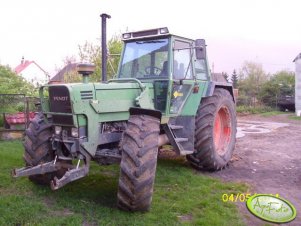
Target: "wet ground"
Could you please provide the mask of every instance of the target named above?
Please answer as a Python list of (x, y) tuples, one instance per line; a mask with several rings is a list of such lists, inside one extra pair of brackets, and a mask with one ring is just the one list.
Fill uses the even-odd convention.
[[(292, 203), (297, 208), (297, 218), (293, 221), (284, 225), (301, 225), (301, 121), (293, 120), (288, 119), (288, 114), (268, 117), (256, 116), (242, 116), (238, 117), (238, 128), (236, 148), (232, 159), (228, 167), (221, 171), (209, 174), (227, 181), (232, 181), (245, 182), (249, 184), (251, 188), (250, 193), (278, 194)], [(246, 208), (245, 203), (237, 203), (247, 225), (266, 225), (267, 223), (254, 217)]]

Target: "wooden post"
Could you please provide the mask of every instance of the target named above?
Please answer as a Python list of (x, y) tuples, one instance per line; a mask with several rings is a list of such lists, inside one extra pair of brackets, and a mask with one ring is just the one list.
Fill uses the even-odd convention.
[(26, 130), (29, 126), (30, 121), (29, 116), (29, 98), (27, 97), (25, 97), (26, 105), (26, 119), (25, 128)]

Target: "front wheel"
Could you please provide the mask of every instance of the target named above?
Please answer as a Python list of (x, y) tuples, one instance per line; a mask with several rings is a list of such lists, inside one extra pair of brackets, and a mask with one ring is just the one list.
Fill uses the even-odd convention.
[[(36, 166), (43, 163), (49, 162), (54, 160), (54, 150), (52, 150), (50, 139), (54, 131), (52, 129), (52, 124), (46, 121), (45, 117), (42, 113), (38, 113), (35, 117), (31, 122), (25, 132), (24, 142), (23, 143), (25, 150), (23, 158), (24, 158), (26, 166)], [(40, 175), (33, 175), (28, 177), (32, 182), (43, 185), (49, 185), (51, 180), (55, 177), (61, 178), (63, 176), (67, 169), (62, 169), (52, 173), (47, 173)]]
[(145, 115), (131, 115), (129, 119), (126, 131), (124, 132), (122, 140), (120, 144), (122, 152), (122, 155), (120, 167), (120, 172), (118, 194), (117, 193), (118, 202), (117, 204), (119, 208), (128, 211), (147, 211), (150, 207), (152, 199), (153, 190), (157, 161), (159, 129), (160, 127), (160, 120), (151, 116)]
[(200, 169), (217, 170), (221, 169), (227, 165), (231, 158), (235, 147), (236, 135), (237, 127), (235, 106), (233, 98), (227, 90), (217, 88), (214, 92), (212, 96), (202, 99), (201, 103), (198, 109), (196, 117), (195, 136), (195, 153), (186, 157), (192, 164), (192, 165)]

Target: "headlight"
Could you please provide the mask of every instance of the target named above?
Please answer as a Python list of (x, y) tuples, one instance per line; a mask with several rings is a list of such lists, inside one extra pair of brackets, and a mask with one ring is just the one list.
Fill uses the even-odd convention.
[(126, 33), (122, 34), (123, 39), (127, 39), (131, 38), (131, 33)]
[(79, 133), (78, 132), (78, 128), (71, 128), (71, 135), (74, 137), (78, 137)]
[(168, 34), (169, 32), (168, 28), (166, 27), (162, 28), (160, 28), (160, 34)]
[(61, 133), (62, 129), (62, 127), (60, 126), (55, 126), (55, 134), (58, 135)]

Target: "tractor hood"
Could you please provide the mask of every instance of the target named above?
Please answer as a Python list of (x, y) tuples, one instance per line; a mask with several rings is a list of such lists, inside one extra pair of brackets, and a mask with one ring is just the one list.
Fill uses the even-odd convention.
[[(48, 113), (54, 115), (54, 124), (60, 124), (77, 125), (79, 115), (84, 115), (87, 119), (88, 115), (93, 115), (98, 118), (98, 121), (104, 121), (127, 120), (129, 116), (128, 111), (130, 107), (138, 107), (150, 109), (154, 109), (153, 96), (153, 87), (152, 83), (144, 83), (143, 86), (141, 82), (122, 81), (117, 80), (107, 83), (89, 83), (85, 84), (81, 83), (67, 84), (59, 84), (44, 86), (40, 92), (42, 103), (42, 108), (44, 113)], [(48, 88), (49, 95), (49, 99), (43, 96), (43, 89)]]
[(128, 111), (130, 107), (139, 107), (143, 108), (154, 109), (153, 98), (153, 88), (152, 84), (146, 84), (142, 87), (138, 84), (129, 82), (125, 83), (114, 82), (106, 84), (100, 83), (94, 83), (95, 96), (94, 100), (90, 102), (91, 105), (97, 113), (106, 113), (121, 112)]

